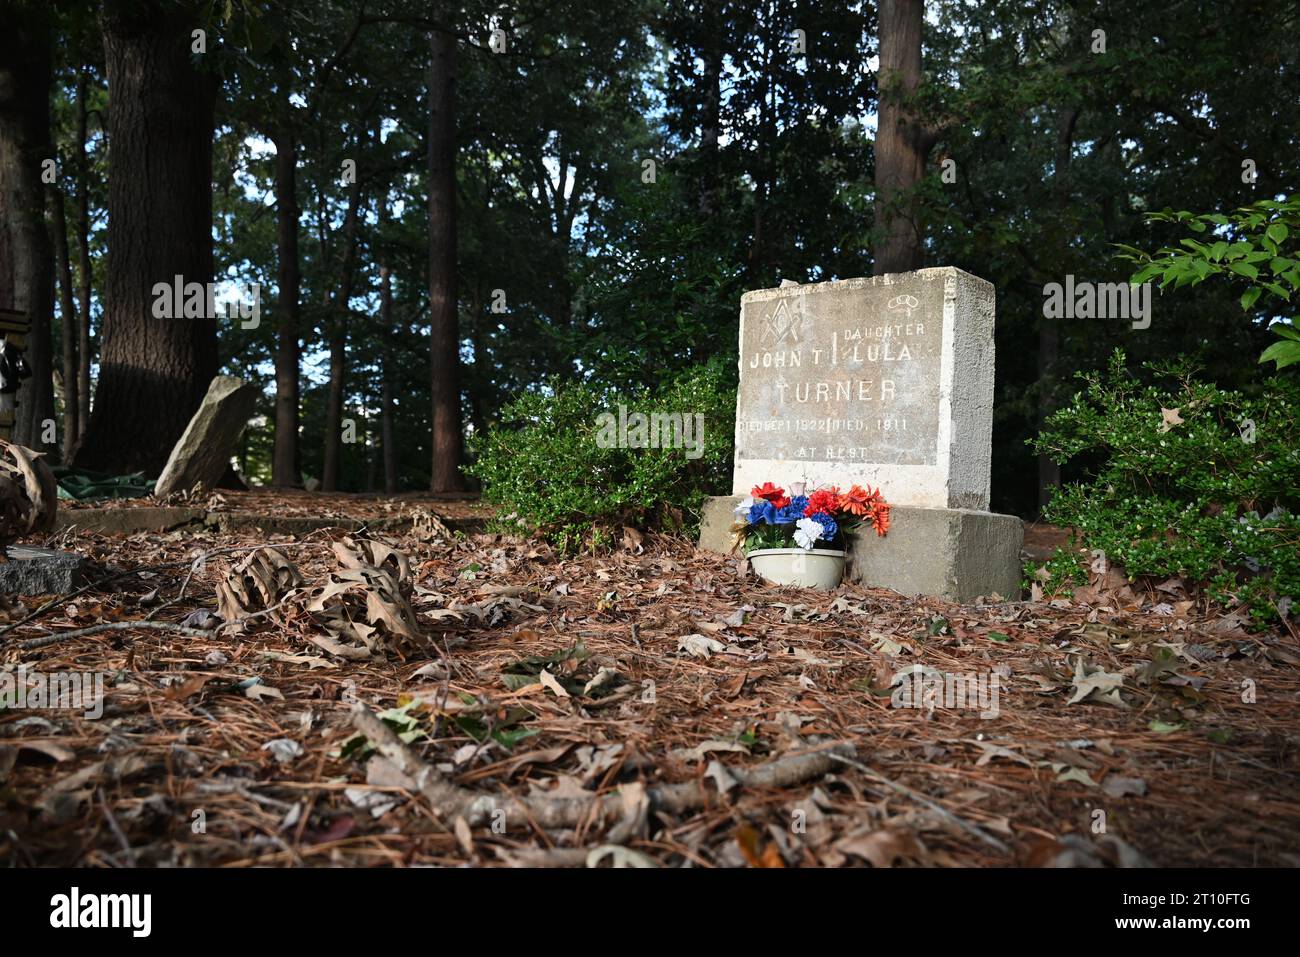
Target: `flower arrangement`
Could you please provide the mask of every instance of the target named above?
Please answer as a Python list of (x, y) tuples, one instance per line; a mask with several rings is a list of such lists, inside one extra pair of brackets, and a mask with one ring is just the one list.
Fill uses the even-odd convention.
[(745, 544), (747, 553), (759, 549), (798, 547), (805, 550), (843, 548), (846, 532), (863, 524), (873, 527), (880, 537), (888, 532), (890, 507), (879, 490), (864, 489), (855, 484), (845, 493), (834, 486), (806, 491), (805, 483), (792, 483), (789, 492), (769, 481), (753, 488), (752, 492), (735, 510), (737, 522), (733, 530)]

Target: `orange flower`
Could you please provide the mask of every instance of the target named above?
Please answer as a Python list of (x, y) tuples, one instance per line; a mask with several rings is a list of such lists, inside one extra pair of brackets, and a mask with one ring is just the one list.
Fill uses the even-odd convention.
[(890, 522), (890, 505), (877, 496), (877, 500), (872, 503), (870, 521), (877, 531), (878, 536), (884, 537), (888, 531)]
[(839, 508), (846, 513), (859, 516), (867, 515), (871, 510), (873, 503), (880, 500), (879, 492), (870, 492), (855, 484), (851, 487), (849, 491), (839, 496)]

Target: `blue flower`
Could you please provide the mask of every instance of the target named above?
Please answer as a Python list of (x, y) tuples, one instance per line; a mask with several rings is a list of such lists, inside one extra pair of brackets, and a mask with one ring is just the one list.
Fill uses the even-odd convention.
[(748, 520), (749, 524), (754, 525), (765, 523), (774, 523), (776, 511), (770, 502), (764, 500), (760, 500), (755, 502), (749, 511)]
[(838, 524), (831, 515), (824, 512), (819, 512), (811, 516), (813, 520), (822, 526), (823, 530), (822, 538), (830, 542), (838, 532), (839, 528)]
[(775, 516), (772, 520), (773, 524), (793, 524), (803, 517), (803, 513), (807, 505), (807, 496), (797, 496), (792, 499), (788, 505), (781, 509), (775, 511)]

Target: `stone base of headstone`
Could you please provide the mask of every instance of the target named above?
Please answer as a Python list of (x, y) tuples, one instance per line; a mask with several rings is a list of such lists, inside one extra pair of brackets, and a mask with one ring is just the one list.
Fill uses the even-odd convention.
[[(981, 596), (1013, 600), (1020, 597), (1022, 569), (1020, 559), (1024, 525), (1018, 517), (974, 510), (893, 506), (889, 533), (883, 538), (867, 527), (854, 533), (845, 575), (866, 586), (887, 588), (908, 596), (923, 595), (959, 602), (970, 602)], [(725, 554), (731, 550), (734, 509), (744, 496), (716, 496), (706, 500), (701, 518), (700, 548)]]
[(0, 593), (11, 595), (67, 594), (82, 586), (85, 558), (78, 554), (11, 544), (6, 551), (8, 561), (0, 561)]

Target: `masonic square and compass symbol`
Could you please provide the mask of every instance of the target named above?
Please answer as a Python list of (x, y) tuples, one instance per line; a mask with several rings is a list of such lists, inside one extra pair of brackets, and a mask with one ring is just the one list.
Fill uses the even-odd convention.
[(763, 321), (764, 326), (759, 345), (766, 345), (770, 340), (772, 344), (779, 345), (787, 341), (793, 345), (800, 340), (800, 329), (804, 316), (791, 313), (787, 300), (782, 299), (778, 303), (774, 311), (764, 316)]

